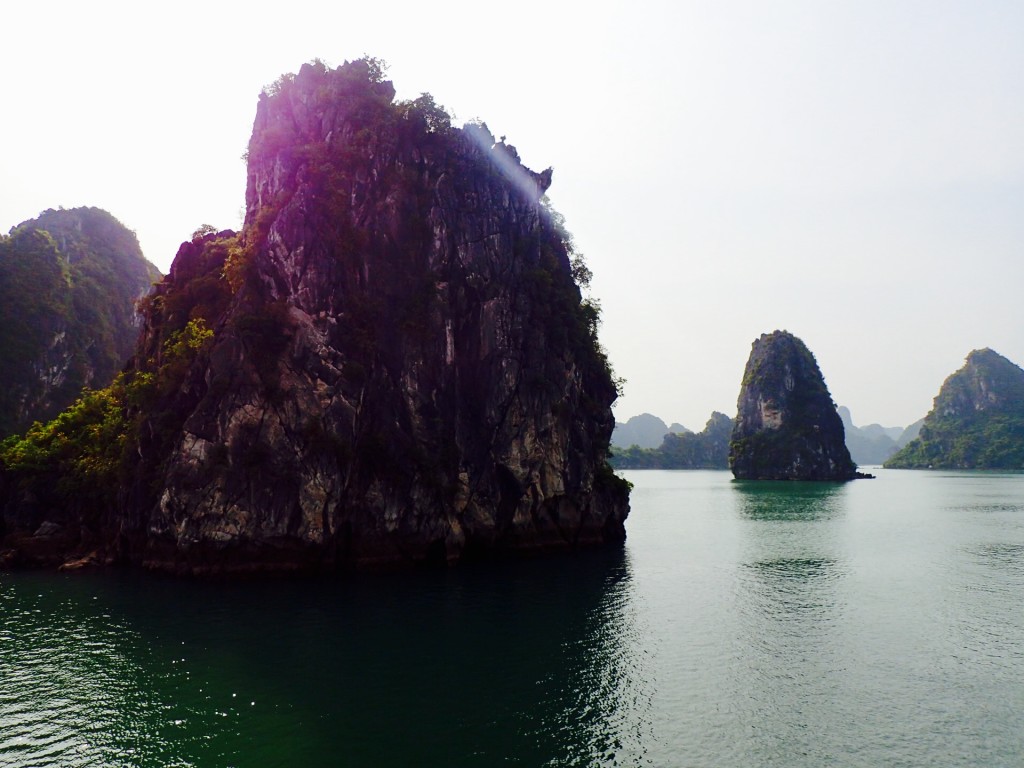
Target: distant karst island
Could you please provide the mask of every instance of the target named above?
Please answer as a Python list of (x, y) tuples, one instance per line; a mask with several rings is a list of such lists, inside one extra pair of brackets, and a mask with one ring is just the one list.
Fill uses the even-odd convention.
[[(611, 465), (617, 469), (728, 469), (728, 450), (734, 420), (721, 412), (714, 412), (700, 433), (692, 432), (675, 423), (667, 429), (662, 421), (648, 413), (630, 420), (632, 422), (639, 419), (657, 429), (657, 423), (661, 424), (661, 437), (654, 447), (641, 447), (637, 442), (627, 447), (616, 446), (612, 448)], [(648, 438), (647, 445), (652, 441)]]
[(987, 348), (972, 351), (967, 357), (964, 366), (946, 379), (934, 401), (933, 408), (925, 418), (918, 436), (885, 462), (884, 467), (897, 469), (920, 468), (949, 469), (1024, 469), (1024, 370), (993, 350)]
[(854, 462), (860, 466), (867, 465), (880, 465), (917, 435), (923, 422), (923, 418), (905, 427), (884, 427), (876, 423), (863, 426), (855, 426), (850, 409), (840, 405), (837, 410), (843, 422), (846, 445)]
[[(642, 414), (615, 426), (611, 464), (618, 469), (730, 469), (730, 449), (736, 477), (847, 479), (849, 466), (836, 443), (836, 435), (841, 436), (853, 465), (880, 465), (892, 469), (1024, 469), (1024, 369), (989, 348), (974, 350), (967, 357), (964, 366), (945, 380), (928, 415), (906, 427), (855, 426), (848, 408), (834, 407), (812, 354), (799, 339), (781, 330), (756, 340), (745, 372), (738, 407), (744, 424), (716, 412), (701, 433), (693, 433), (677, 423), (670, 426), (653, 414)], [(794, 463), (786, 468), (776, 462), (787, 455)], [(772, 464), (776, 468), (762, 471), (761, 462)], [(840, 425), (831, 416), (835, 410)]]
[[(612, 448), (610, 463), (617, 469), (711, 469), (728, 470), (728, 443), (731, 436), (733, 419), (719, 412), (715, 412), (701, 433), (694, 433), (677, 422), (669, 426), (661, 419), (649, 413), (640, 414), (616, 425), (612, 435)], [(855, 425), (849, 409), (840, 405), (837, 410), (843, 422), (845, 442), (852, 459), (858, 466), (880, 465), (901, 448), (918, 435), (923, 418), (907, 427), (884, 427), (876, 423), (860, 426)], [(695, 449), (696, 445), (703, 445), (707, 448)]]
[(691, 431), (681, 424), (675, 422), (669, 426), (661, 418), (649, 413), (643, 413), (632, 417), (622, 423), (616, 422), (612, 435), (611, 441), (612, 447), (625, 449), (634, 447), (642, 449), (653, 449), (659, 447), (666, 435), (687, 433)]
[[(618, 385), (597, 339), (598, 308), (580, 294), (590, 274), (545, 195), (553, 174), (523, 167), (515, 149), (475, 122), (458, 129), (429, 95), (399, 102), (378, 61), (366, 58), (331, 69), (316, 61), (280, 79), (261, 94), (249, 147), (245, 220), (241, 233), (204, 227), (180, 247), (169, 273), (140, 304), (142, 328), (130, 360), (107, 388), (87, 390), (58, 417), (0, 445), (0, 563), (12, 566), (121, 562), (184, 573), (372, 567), (406, 563), (428, 564), (622, 542), (630, 488), (606, 463)], [(64, 246), (59, 236), (12, 233), (48, 254)], [(4, 239), (3, 267), (12, 245)]]
[[(897, 439), (902, 439), (907, 430), (897, 428), (887, 431), (876, 424), (860, 433), (850, 422), (848, 433), (845, 427), (850, 417), (848, 409), (836, 409), (814, 357), (801, 340), (786, 331), (776, 331), (755, 341), (743, 376), (736, 420), (716, 411), (701, 433), (695, 434), (676, 424), (670, 431), (660, 419), (647, 413), (618, 426), (613, 438), (612, 466), (623, 469), (731, 469), (738, 479), (847, 480), (870, 476), (858, 472), (848, 444), (860, 440), (869, 463), (877, 463), (897, 450)], [(637, 443), (624, 447), (625, 441), (642, 436), (651, 444), (656, 431), (662, 434), (660, 446), (647, 448)]]

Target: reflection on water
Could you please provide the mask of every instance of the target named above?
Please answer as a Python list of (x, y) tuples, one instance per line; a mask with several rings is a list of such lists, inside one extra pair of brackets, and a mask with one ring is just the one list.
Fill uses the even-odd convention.
[(819, 482), (780, 482), (734, 480), (731, 485), (740, 500), (740, 511), (747, 517), (754, 520), (787, 520), (820, 519), (840, 513), (842, 509), (842, 501), (848, 484)]
[(795, 604), (791, 597), (806, 595), (812, 604), (820, 605), (826, 602), (813, 596), (830, 592), (834, 582), (844, 571), (841, 539), (846, 495), (846, 485), (829, 483), (800, 483), (734, 482), (731, 486), (736, 495), (738, 513), (745, 522), (740, 530), (744, 553), (738, 574), (738, 583), (742, 593), (759, 602), (783, 608)]
[(382, 575), (341, 582), (238, 583), (177, 581), (141, 574), (90, 575), (4, 574), (0, 594), (0, 761), (5, 765), (335, 765), (341, 754), (350, 765), (602, 765), (638, 739), (650, 697), (638, 626), (632, 614), (628, 560), (620, 549), (561, 560), (466, 568), (450, 572)]
[(737, 760), (746, 765), (793, 764), (792, 754), (821, 752), (818, 731), (826, 726), (820, 711), (842, 694), (840, 680), (844, 666), (837, 651), (845, 604), (839, 584), (847, 572), (840, 541), (846, 485), (830, 483), (734, 483), (739, 513), (746, 522), (742, 529), (744, 557), (736, 572), (736, 601), (742, 634), (748, 639), (744, 655), (737, 662), (729, 687), (738, 712), (747, 726), (746, 737), (737, 748)]

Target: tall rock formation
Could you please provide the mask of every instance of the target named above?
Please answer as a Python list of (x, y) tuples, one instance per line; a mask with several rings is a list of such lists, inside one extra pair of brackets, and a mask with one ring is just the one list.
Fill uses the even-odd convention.
[(496, 141), (482, 124), (456, 129), (428, 96), (400, 104), (372, 60), (360, 60), (331, 70), (314, 63), (277, 83), (260, 98), (249, 150), (244, 231), (212, 234), (183, 245), (168, 276), (144, 306), (146, 326), (131, 375), (156, 377), (151, 404), (129, 411), (139, 428), (134, 486), (123, 496), (117, 528), (124, 553), (153, 567), (193, 571), (450, 561), (514, 551), (566, 548), (623, 540), (629, 488), (606, 464), (616, 386), (596, 337), (597, 310), (580, 298), (569, 241), (541, 200), (552, 174), (525, 169), (513, 147)]
[(845, 444), (843, 425), (814, 357), (802, 341), (786, 331), (777, 331), (762, 336), (754, 342), (745, 370), (738, 401), (738, 413), (730, 444), (729, 465), (737, 479), (846, 481), (859, 476)]
[(8, 237), (0, 237), (0, 401), (0, 437), (26, 429), (36, 420), (47, 421), (75, 401), (83, 387), (101, 388), (107, 386), (131, 355), (140, 330), (134, 306), (160, 276), (157, 268), (143, 258), (136, 236), (105, 210), (86, 208), (50, 210), (13, 228)]
[(973, 350), (967, 357), (964, 366), (946, 379), (921, 427), (918, 435), (885, 463), (886, 468), (1002, 469), (1024, 469), (1024, 370), (991, 349)]

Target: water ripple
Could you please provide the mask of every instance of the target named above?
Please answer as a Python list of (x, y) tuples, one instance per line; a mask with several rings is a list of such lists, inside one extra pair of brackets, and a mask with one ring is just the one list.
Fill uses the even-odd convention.
[(4, 629), (0, 646), (0, 751), (5, 766), (72, 766), (145, 764), (124, 759), (129, 742), (139, 739), (140, 724), (147, 740), (159, 743), (159, 735), (151, 732), (141, 723), (152, 708), (145, 698), (145, 654), (130, 662), (124, 647), (138, 645), (139, 639), (128, 626), (120, 625), (90, 602), (60, 598), (60, 583), (52, 583), (34, 594), (25, 594), (24, 586), (36, 584), (36, 576), (20, 576), (19, 593), (11, 583), (0, 587), (0, 620)]

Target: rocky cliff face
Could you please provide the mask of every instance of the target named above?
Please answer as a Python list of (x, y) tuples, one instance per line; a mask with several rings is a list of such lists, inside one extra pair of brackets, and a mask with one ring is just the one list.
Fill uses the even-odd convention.
[(495, 141), (483, 125), (456, 129), (428, 97), (400, 105), (371, 62), (357, 61), (334, 70), (308, 64), (260, 98), (249, 153), (244, 232), (212, 234), (182, 246), (169, 275), (145, 305), (146, 329), (134, 362), (135, 377), (156, 377), (155, 401), (130, 412), (139, 425), (135, 484), (124, 493), (116, 525), (124, 554), (155, 567), (192, 571), (449, 561), (510, 551), (573, 547), (622, 540), (628, 489), (606, 465), (616, 387), (596, 339), (596, 312), (580, 298), (566, 239), (540, 200), (552, 174), (525, 169), (511, 146)]
[(0, 437), (26, 429), (36, 420), (49, 420), (75, 400), (83, 387), (106, 387), (131, 354), (139, 332), (134, 303), (147, 292), (160, 273), (144, 259), (135, 235), (107, 212), (94, 208), (47, 210), (12, 229), (9, 236), (0, 238), (0, 349)]
[(964, 367), (946, 379), (934, 401), (933, 408), (922, 424), (918, 435), (884, 464), (891, 468), (953, 468), (962, 469), (981, 468), (1024, 469), (1024, 370), (994, 351), (988, 348), (973, 351), (967, 356)]
[(729, 463), (735, 477), (740, 479), (793, 480), (849, 480), (858, 476), (845, 443), (843, 426), (814, 357), (801, 340), (784, 330), (763, 335), (754, 342), (745, 370), (738, 402), (738, 413), (730, 444)]

